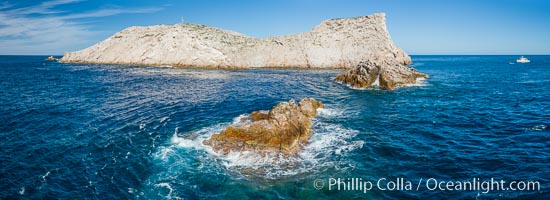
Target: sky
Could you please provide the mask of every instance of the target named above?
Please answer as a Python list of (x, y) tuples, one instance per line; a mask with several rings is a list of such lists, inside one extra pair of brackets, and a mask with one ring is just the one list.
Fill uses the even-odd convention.
[(453, 1), (431, 0), (267, 0), (241, 0), (237, 1), (215, 0), (147, 0), (122, 1), (118, 0), (10, 0), (0, 2), (0, 55), (61, 55), (65, 52), (79, 50), (97, 43), (130, 26), (181, 23), (182, 19), (186, 23), (202, 24), (235, 31), (254, 37), (268, 37), (308, 31), (325, 19), (362, 16), (382, 12), (386, 13), (388, 30), (395, 43), (411, 55), (521, 55), (550, 55), (550, 0), (467, 0)]

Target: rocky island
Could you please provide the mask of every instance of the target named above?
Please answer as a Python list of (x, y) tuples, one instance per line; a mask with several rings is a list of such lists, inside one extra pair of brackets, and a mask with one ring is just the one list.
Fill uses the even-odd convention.
[(192, 24), (159, 25), (151, 26), (134, 26), (117, 33), (105, 40), (83, 50), (65, 53), (59, 62), (74, 63), (121, 64), (164, 66), (167, 65), (181, 67), (216, 68), (232, 69), (274, 67), (311, 68), (335, 68), (352, 69), (337, 77), (336, 81), (357, 88), (369, 87), (375, 83), (379, 83), (380, 88), (391, 90), (401, 85), (416, 83), (417, 78), (425, 78), (429, 76), (406, 66), (412, 63), (410, 57), (393, 43), (387, 30), (385, 13), (378, 13), (361, 17), (333, 19), (322, 22), (310, 31), (291, 35), (265, 38), (254, 38), (235, 32), (202, 25)]
[(235, 32), (196, 24), (180, 24), (130, 27), (94, 45), (79, 51), (65, 53), (60, 62), (77, 63), (121, 64), (146, 65), (166, 65), (186, 67), (213, 68), (249, 68), (272, 67), (315, 68), (350, 68), (355, 67), (362, 61), (376, 58), (392, 60), (405, 65), (412, 63), (410, 57), (393, 43), (387, 30), (385, 13), (378, 13), (362, 17), (333, 19), (322, 22), (310, 31), (291, 35), (265, 38), (256, 38)]
[(310, 118), (316, 117), (318, 108), (323, 108), (323, 104), (312, 98), (304, 98), (297, 103), (293, 100), (286, 102), (282, 102), (276, 105), (269, 111), (254, 111), (247, 117), (243, 118), (236, 124), (229, 126), (218, 134), (212, 135), (209, 139), (204, 141), (203, 143), (212, 147), (214, 151), (224, 154), (231, 152), (252, 151), (264, 155), (271, 153), (279, 153), (286, 156), (292, 156), (297, 154), (303, 145), (307, 143), (312, 134)]

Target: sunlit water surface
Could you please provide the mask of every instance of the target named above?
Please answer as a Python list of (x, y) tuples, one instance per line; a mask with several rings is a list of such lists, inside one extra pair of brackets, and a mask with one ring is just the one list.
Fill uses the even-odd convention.
[[(518, 56), (413, 56), (414, 67), (432, 76), (426, 82), (392, 91), (382, 91), (377, 89), (355, 90), (331, 81), (342, 71), (286, 69), (210, 70), (109, 65), (78, 65), (44, 61), (44, 57), (20, 56), (0, 56), (0, 189), (0, 199), (17, 198), (181, 199), (334, 198), (510, 198), (525, 197), (549, 199), (550, 173), (550, 56), (530, 56), (532, 63), (510, 65)], [(219, 156), (201, 142), (250, 111), (269, 109), (278, 102), (311, 97), (321, 100), (325, 106), (313, 123), (314, 134), (309, 143), (299, 155), (293, 158), (259, 157), (252, 154)], [(417, 191), (381, 191), (375, 188), (366, 192), (329, 190), (327, 180), (331, 178), (371, 180), (404, 178), (416, 184), (417, 180), (433, 177), (439, 180), (463, 181), (475, 178), (541, 182), (541, 191), (430, 191), (422, 187)], [(325, 181), (324, 189), (318, 190), (313, 185), (316, 178)]]

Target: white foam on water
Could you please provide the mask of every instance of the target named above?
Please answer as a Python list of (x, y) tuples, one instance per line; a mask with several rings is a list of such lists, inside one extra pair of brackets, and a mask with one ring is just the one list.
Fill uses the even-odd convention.
[[(189, 134), (188, 133), (189, 137), (178, 136), (178, 128), (176, 128), (170, 140), (171, 144), (181, 148), (192, 148), (201, 150), (212, 151), (209, 146), (203, 144), (203, 142), (212, 136), (213, 134), (221, 132), (229, 124), (225, 123), (221, 123), (223, 124), (219, 124), (212, 126), (203, 128), (199, 130), (193, 132)], [(248, 115), (241, 115), (233, 119), (233, 123), (237, 123)]]
[[(368, 87), (362, 88), (355, 87), (348, 84), (345, 84), (348, 87), (355, 90), (382, 90), (380, 89), (380, 85), (379, 78), (380, 80), (380, 76), (379, 74), (376, 80), (372, 85)], [(415, 83), (401, 85), (397, 86), (397, 88), (404, 87), (422, 87), (427, 86), (427, 79), (422, 77), (418, 78), (417, 78)], [(337, 82), (342, 84), (344, 83), (341, 82)]]
[(171, 119), (167, 116), (161, 118), (160, 117), (159, 122), (162, 123), (168, 120), (169, 119)]
[(344, 128), (338, 125), (319, 122), (314, 124), (313, 130), (317, 133), (312, 136), (309, 144), (305, 146), (305, 150), (299, 154), (303, 156), (312, 158), (322, 153), (326, 155), (334, 154), (341, 155), (359, 148), (362, 148), (364, 141), (360, 140), (353, 140), (358, 133), (358, 131)]
[[(268, 164), (276, 164), (273, 159), (270, 158), (270, 156), (275, 156), (277, 155), (273, 154), (269, 156), (261, 156), (261, 155), (251, 151), (247, 151), (235, 152), (232, 151), (226, 155), (215, 154), (218, 156), (222, 157), (224, 161), (223, 165), (229, 168), (234, 167), (242, 167), (242, 166), (255, 168)], [(254, 166), (249, 164), (254, 163)]]
[(344, 111), (343, 109), (329, 108), (319, 108), (321, 109), (317, 109), (318, 115), (318, 117), (332, 118), (337, 117), (343, 117), (344, 115)]
[(355, 87), (349, 84), (344, 83), (342, 82), (338, 82), (337, 80), (338, 83), (343, 84), (352, 89), (357, 90), (380, 90), (379, 83), (377, 84), (379, 85), (374, 85), (374, 82), (371, 86), (367, 87)]
[(421, 77), (416, 79), (416, 83), (411, 84), (407, 84), (403, 86), (405, 87), (422, 87), (427, 85), (427, 81), (426, 78)]
[(21, 195), (24, 195), (25, 193), (25, 187), (21, 187), (19, 191), (17, 192)]
[(519, 81), (515, 83), (522, 84), (530, 84), (545, 83), (550, 83), (550, 79), (546, 80), (531, 80)]
[(549, 127), (546, 125), (537, 125), (535, 126), (534, 126), (530, 128), (526, 129), (529, 131), (542, 131), (547, 129)]
[(194, 140), (186, 139), (177, 135), (175, 132), (171, 138), (171, 142), (172, 144), (176, 144), (178, 147), (189, 148), (201, 148), (200, 141), (196, 139)]
[(379, 78), (380, 80), (380, 74), (372, 85), (368, 87), (356, 87), (352, 86), (352, 85), (337, 81), (336, 82), (347, 86), (348, 88), (356, 90), (381, 90), (380, 87)]
[(50, 174), (52, 172), (49, 171), (44, 175), (42, 177), (43, 182), (47, 180), (46, 179)]
[(166, 197), (169, 199), (172, 199), (173, 189), (169, 183), (164, 182), (162, 183), (155, 184), (155, 187), (159, 188), (162, 187), (166, 188), (170, 191), (169, 192)]
[(427, 79), (422, 77), (418, 78), (416, 78), (416, 82), (414, 83), (406, 84), (397, 86), (396, 88), (413, 87), (423, 87), (428, 85)]
[(240, 116), (234, 118), (233, 121), (232, 125), (233, 124), (237, 124), (242, 122), (246, 120), (245, 119), (250, 115), (244, 114), (243, 114), (239, 115)]
[(380, 83), (379, 79), (380, 81), (380, 73), (378, 73), (377, 79), (375, 81), (371, 86), (379, 87)]
[(202, 79), (225, 79), (230, 78), (230, 74), (226, 71), (220, 70), (193, 70), (180, 68), (176, 68), (172, 66), (154, 66), (150, 67), (145, 67), (135, 68), (128, 72), (140, 75), (162, 74), (169, 75), (177, 75), (188, 76), (193, 78)]
[(161, 147), (159, 151), (153, 155), (156, 155), (154, 156), (166, 162), (169, 158), (169, 157), (175, 153), (174, 149), (169, 147)]

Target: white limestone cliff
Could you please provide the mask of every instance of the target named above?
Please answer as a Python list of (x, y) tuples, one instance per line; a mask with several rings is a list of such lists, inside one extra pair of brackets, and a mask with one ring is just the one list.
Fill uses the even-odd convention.
[(324, 21), (308, 32), (276, 37), (260, 38), (254, 38), (238, 33), (202, 25), (188, 24), (141, 26), (130, 27), (112, 36), (101, 42), (82, 50), (73, 52), (66, 52), (60, 61), (71, 63), (133, 64), (140, 65), (169, 65), (185, 67), (225, 68), (282, 67), (311, 68), (351, 68), (357, 66), (361, 61), (374, 59), (391, 60), (406, 65), (411, 63), (410, 57), (393, 43), (387, 30), (385, 14), (379, 13), (361, 17), (336, 19)]

